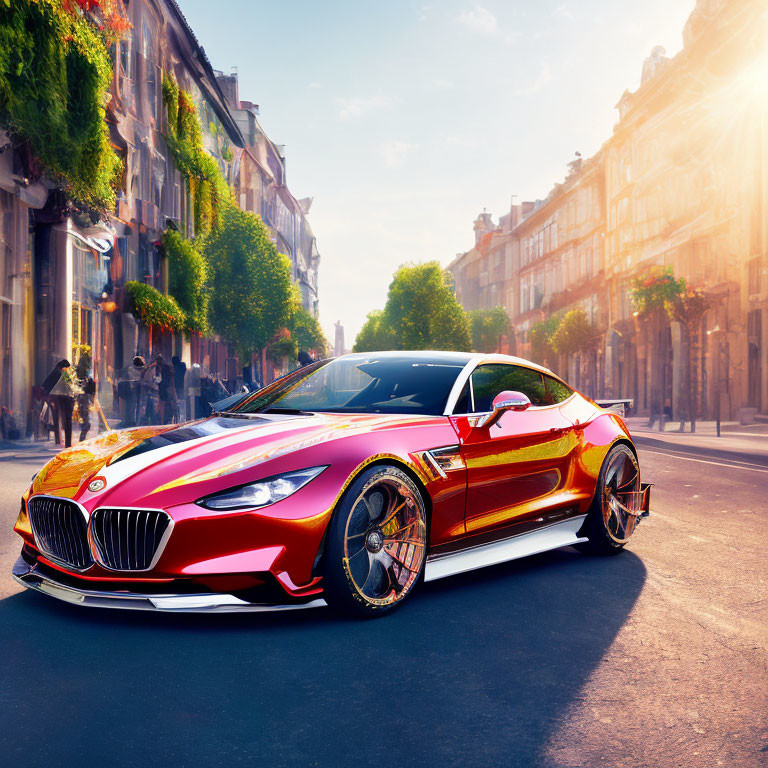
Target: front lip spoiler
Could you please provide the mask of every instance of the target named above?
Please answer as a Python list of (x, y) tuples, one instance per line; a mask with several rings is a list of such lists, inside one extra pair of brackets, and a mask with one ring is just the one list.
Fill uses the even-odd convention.
[(12, 577), (23, 586), (72, 604), (93, 607), (157, 611), (180, 613), (271, 612), (323, 607), (328, 604), (321, 598), (304, 603), (280, 605), (258, 604), (250, 603), (230, 594), (222, 593), (178, 594), (144, 594), (124, 592), (110, 592), (79, 589), (59, 582), (40, 572), (20, 556), (12, 570)]

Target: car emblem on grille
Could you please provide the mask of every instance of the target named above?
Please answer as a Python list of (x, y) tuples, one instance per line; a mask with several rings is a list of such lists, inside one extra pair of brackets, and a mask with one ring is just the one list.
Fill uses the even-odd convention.
[(88, 488), (89, 492), (98, 492), (102, 490), (106, 485), (106, 481), (102, 478), (96, 478), (89, 483)]

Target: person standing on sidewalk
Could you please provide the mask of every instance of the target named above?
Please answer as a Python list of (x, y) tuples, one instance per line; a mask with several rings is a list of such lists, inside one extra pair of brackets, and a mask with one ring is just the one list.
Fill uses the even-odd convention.
[[(64, 365), (68, 365), (68, 361), (60, 360), (48, 375), (40, 386), (33, 388), (33, 398), (40, 404), (39, 419), (36, 434), (40, 431), (41, 425), (45, 430), (45, 440), (49, 439), (49, 433), (53, 429), (54, 419), (54, 407), (51, 392), (53, 388), (57, 383), (60, 377)], [(55, 438), (58, 442), (58, 431)]]

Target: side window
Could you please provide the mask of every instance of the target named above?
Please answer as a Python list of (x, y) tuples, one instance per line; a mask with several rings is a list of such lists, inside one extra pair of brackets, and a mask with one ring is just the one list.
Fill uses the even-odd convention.
[(543, 373), (543, 378), (545, 390), (545, 404), (549, 405), (561, 403), (571, 396), (574, 392), (569, 387), (560, 381)]
[(547, 396), (542, 374), (531, 369), (521, 366), (502, 364), (490, 364), (480, 366), (474, 371), (471, 378), (474, 397), (474, 412), (478, 413), (490, 411), (493, 399), (503, 390), (518, 391), (528, 396), (534, 406), (548, 405)]

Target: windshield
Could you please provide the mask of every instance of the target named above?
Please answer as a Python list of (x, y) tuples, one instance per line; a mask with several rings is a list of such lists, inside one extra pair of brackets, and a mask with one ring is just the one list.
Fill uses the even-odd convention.
[(378, 356), (374, 353), (369, 356), (359, 355), (338, 358), (309, 365), (287, 375), (247, 397), (226, 412), (237, 413), (319, 411), (346, 413), (385, 413), (439, 415), (443, 413), (448, 396), (455, 380), (465, 363), (454, 360), (433, 358), (421, 362), (413, 356)]

